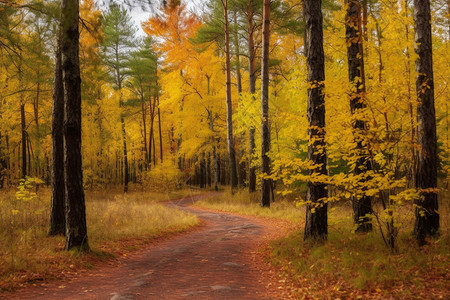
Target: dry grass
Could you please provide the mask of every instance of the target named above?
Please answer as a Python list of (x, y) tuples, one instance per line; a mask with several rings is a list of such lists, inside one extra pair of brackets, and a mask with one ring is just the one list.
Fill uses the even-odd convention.
[(259, 204), (259, 197), (258, 193), (249, 194), (247, 191), (239, 191), (232, 195), (229, 191), (219, 196), (214, 196), (205, 198), (195, 203), (196, 206), (219, 210), (229, 212), (234, 212), (242, 214), (270, 218), (277, 218), (286, 220), (295, 223), (300, 223), (304, 222), (305, 216), (305, 212), (304, 208), (297, 208), (294, 202), (285, 200), (280, 197), (278, 200), (272, 203), (270, 209), (261, 207)]
[(125, 195), (119, 192), (109, 191), (86, 192), (87, 219), (89, 243), (93, 250), (90, 254), (84, 255), (78, 253), (62, 251), (64, 246), (64, 237), (47, 237), (49, 219), (50, 197), (50, 190), (42, 189), (38, 193), (38, 197), (24, 201), (16, 198), (14, 191), (0, 194), (0, 290), (14, 288), (28, 281), (40, 280), (51, 277), (57, 277), (64, 273), (80, 267), (89, 267), (96, 261), (133, 250), (157, 237), (185, 230), (198, 223), (196, 216), (181, 211), (177, 209), (165, 207), (157, 202), (176, 198), (190, 194), (190, 190), (175, 193), (163, 194), (140, 192), (136, 191)]

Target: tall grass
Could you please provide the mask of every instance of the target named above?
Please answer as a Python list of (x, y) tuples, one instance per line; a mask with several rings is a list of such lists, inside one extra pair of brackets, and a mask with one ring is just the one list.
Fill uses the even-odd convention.
[[(0, 194), (0, 290), (10, 288), (24, 282), (54, 276), (64, 270), (69, 270), (74, 267), (83, 267), (90, 266), (92, 258), (64, 251), (64, 237), (47, 237), (50, 208), (50, 190), (41, 188), (36, 197), (25, 200), (18, 199), (13, 191), (5, 192)], [(161, 194), (141, 192), (132, 192), (127, 194), (111, 191), (86, 192), (86, 208), (89, 242), (94, 252), (88, 255), (99, 256), (108, 256), (129, 251), (155, 238), (166, 234), (185, 230), (198, 222), (197, 217), (174, 208), (165, 207), (157, 202), (189, 194), (187, 190), (176, 194)]]

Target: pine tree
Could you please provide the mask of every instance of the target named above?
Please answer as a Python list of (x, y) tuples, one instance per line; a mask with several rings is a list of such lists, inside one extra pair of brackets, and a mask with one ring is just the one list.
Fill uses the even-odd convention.
[(67, 251), (73, 248), (81, 250), (89, 250), (87, 233), (85, 199), (84, 195), (81, 150), (81, 83), (79, 63), (79, 30), (78, 26), (79, 16), (79, 0), (62, 0), (62, 8), (61, 28), (62, 42), (61, 46), (64, 94), (64, 167), (65, 189), (66, 235), (66, 242), (65, 247)]
[[(311, 176), (314, 173), (327, 175), (327, 158), (325, 146), (325, 115), (324, 86), (325, 75), (324, 68), (323, 31), (323, 19), (321, 7), (321, 0), (304, 0), (303, 5), (306, 28), (305, 37), (305, 48), (307, 64), (308, 98), (308, 109), (309, 133), (308, 159), (314, 164), (315, 168), (309, 172)], [(305, 232), (304, 239), (327, 239), (327, 204), (324, 200), (327, 196), (327, 186), (323, 183), (316, 183), (309, 181), (307, 185), (307, 202)]]
[[(261, 147), (262, 151), (261, 155), (262, 161), (262, 174), (266, 176), (270, 175), (270, 159), (269, 154), (271, 141), (270, 140), (269, 106), (269, 58), (270, 36), (270, 10), (271, 0), (264, 0), (263, 19), (263, 47), (262, 52), (261, 81), (261, 141), (262, 145)], [(270, 207), (271, 183), (271, 179), (263, 177), (261, 184), (261, 200), (260, 205), (264, 207)]]
[(416, 173), (416, 187), (421, 191), (421, 199), (416, 201), (416, 219), (414, 232), (419, 244), (424, 244), (427, 235), (432, 236), (437, 235), (439, 228), (438, 198), (436, 190), (437, 186), (437, 168), (438, 164), (437, 153), (436, 116), (435, 112), (434, 97), (433, 65), (432, 46), (430, 0), (414, 0), (415, 40), (415, 50), (418, 55), (416, 62), (416, 89), (418, 100), (417, 116), (419, 125), (418, 130), (418, 140), (420, 148)]
[(52, 190), (51, 205), (50, 224), (49, 235), (53, 235), (64, 234), (65, 230), (65, 217), (64, 200), (65, 196), (64, 173), (64, 137), (63, 133), (64, 117), (64, 96), (61, 49), (61, 38), (57, 38), (57, 43), (55, 73), (53, 95), (52, 128), (52, 171), (51, 175), (52, 181)]
[(119, 101), (122, 108), (122, 112), (120, 118), (121, 122), (123, 151), (124, 169), (124, 192), (128, 192), (129, 174), (127, 140), (126, 126), (125, 122), (124, 101), (122, 98), (122, 93), (123, 83), (127, 75), (126, 70), (127, 58), (128, 54), (134, 46), (135, 42), (134, 37), (136, 30), (131, 24), (131, 19), (126, 10), (122, 8), (117, 4), (113, 3), (109, 8), (108, 13), (104, 16), (103, 31), (105, 37), (103, 43), (104, 59), (105, 63), (108, 68), (110, 77), (119, 91), (121, 96)]
[(224, 18), (225, 44), (226, 68), (226, 93), (227, 115), (227, 138), (229, 159), (229, 163), (231, 180), (231, 184), (232, 190), (238, 187), (238, 182), (236, 162), (236, 157), (234, 144), (233, 131), (232, 110), (231, 87), (231, 73), (230, 50), (230, 46), (229, 37), (230, 33), (229, 29), (228, 8), (228, 0), (221, 0), (223, 6)]
[[(348, 72), (349, 80), (352, 85), (352, 90), (350, 104), (352, 114), (356, 114), (366, 107), (365, 98), (364, 100), (366, 90), (365, 85), (364, 63), (363, 44), (362, 21), (361, 17), (362, 9), (360, 1), (346, 0), (346, 20), (345, 24), (346, 32), (348, 67)], [(357, 146), (357, 156), (354, 171), (355, 175), (364, 175), (367, 171), (372, 169), (371, 163), (367, 151), (363, 145), (365, 132), (367, 125), (365, 121), (357, 118), (353, 121), (354, 137)], [(354, 215), (354, 221), (357, 226), (356, 231), (369, 232), (372, 228), (368, 215), (372, 213), (372, 196), (362, 195), (360, 199), (356, 198), (352, 200)], [(363, 183), (367, 178), (361, 180)]]

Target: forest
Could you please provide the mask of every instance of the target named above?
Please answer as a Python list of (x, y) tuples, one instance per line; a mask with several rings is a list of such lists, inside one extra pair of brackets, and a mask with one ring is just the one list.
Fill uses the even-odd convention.
[[(0, 299), (54, 299), (73, 298), (80, 289), (99, 300), (114, 291), (119, 299), (175, 299), (193, 293), (202, 299), (321, 299), (325, 298), (370, 299), (449, 298), (450, 222), (449, 172), (450, 166), (449, 118), (450, 89), (450, 4), (449, 0), (157, 0), (0, 0)], [(124, 292), (114, 280), (125, 271), (104, 269), (108, 262), (141, 265), (142, 276), (128, 279), (132, 292)], [(115, 289), (96, 290), (95, 282), (75, 280), (71, 288), (65, 281), (92, 271), (109, 273)], [(173, 283), (169, 273), (201, 277), (211, 271), (206, 290)], [(187, 262), (170, 270), (157, 267), (170, 259)], [(160, 258), (155, 245), (160, 245), (175, 256)], [(207, 244), (215, 231), (223, 245)], [(144, 252), (156, 262), (134, 260)], [(54, 298), (47, 297), (38, 283), (43, 281)], [(211, 264), (218, 258), (225, 271)], [(135, 285), (136, 280), (147, 280), (153, 284)], [(188, 245), (196, 243), (205, 246), (187, 250)], [(141, 23), (134, 19), (146, 15)]]

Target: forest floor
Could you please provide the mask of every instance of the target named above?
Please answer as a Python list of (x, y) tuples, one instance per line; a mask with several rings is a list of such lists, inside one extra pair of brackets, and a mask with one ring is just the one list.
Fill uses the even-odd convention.
[(292, 230), (292, 224), (284, 220), (266, 219), (194, 208), (189, 205), (202, 196), (194, 196), (189, 198), (167, 202), (167, 206), (175, 206), (198, 216), (200, 220), (200, 226), (169, 239), (159, 239), (147, 247), (117, 259), (103, 263), (90, 270), (77, 270), (64, 280), (36, 283), (15, 292), (5, 292), (0, 295), (0, 299), (109, 299), (113, 300), (140, 299), (290, 299), (291, 282), (279, 277), (280, 271), (271, 265), (268, 256), (268, 246), (270, 241), (285, 235)]

